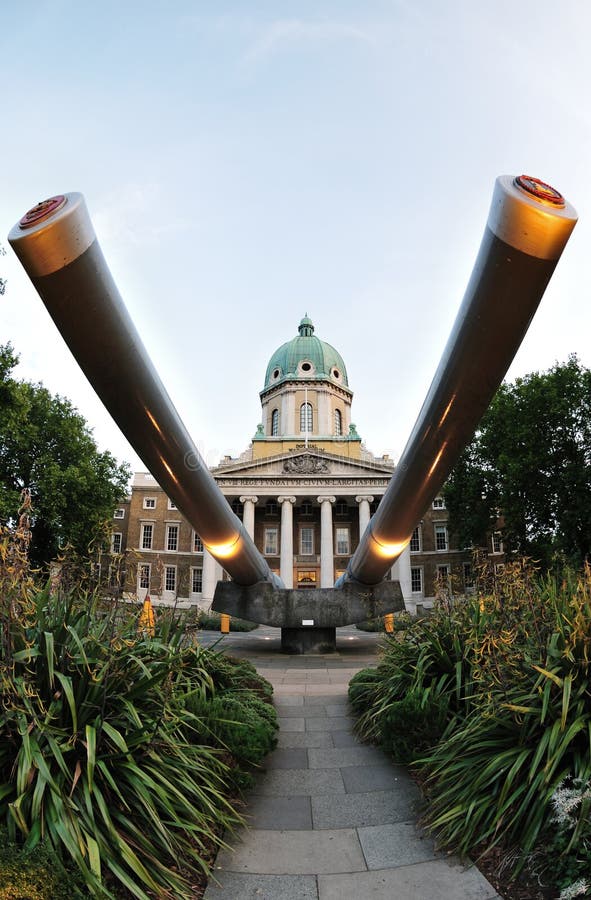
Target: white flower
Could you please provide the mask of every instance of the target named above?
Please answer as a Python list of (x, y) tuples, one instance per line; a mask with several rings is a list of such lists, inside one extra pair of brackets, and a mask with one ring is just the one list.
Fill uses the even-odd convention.
[(586, 895), (591, 886), (585, 879), (578, 879), (577, 881), (562, 890), (559, 897), (559, 900), (570, 900), (577, 897)]

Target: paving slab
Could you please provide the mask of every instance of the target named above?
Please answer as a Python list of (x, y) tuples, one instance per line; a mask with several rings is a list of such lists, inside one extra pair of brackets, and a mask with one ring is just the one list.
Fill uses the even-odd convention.
[(308, 754), (308, 764), (310, 769), (342, 768), (352, 766), (372, 766), (384, 764), (385, 760), (384, 754), (376, 747), (356, 745), (348, 748), (322, 749), (309, 749)]
[(308, 707), (291, 705), (286, 705), (279, 701), (274, 704), (279, 718), (280, 717), (286, 718), (291, 717), (307, 717), (312, 715), (316, 717), (327, 717), (326, 705), (316, 705), (312, 707)]
[(313, 825), (316, 829), (332, 828), (357, 827), (389, 824), (408, 821), (415, 818), (421, 808), (421, 799), (396, 789), (387, 791), (377, 791), (365, 793), (352, 793), (338, 798), (338, 804), (329, 796), (311, 797), (311, 805)]
[[(309, 829), (313, 828), (311, 800), (310, 796), (275, 796), (251, 794), (248, 801), (247, 818), (249, 827), (261, 830), (294, 830)], [(367, 822), (363, 824), (375, 824)]]
[(261, 768), (265, 770), (278, 769), (302, 769), (308, 767), (308, 752), (306, 748), (277, 748), (262, 761)]
[(287, 716), (289, 717), (278, 716), (278, 723), (280, 731), (285, 733), (290, 732), (302, 732), (306, 730), (305, 719), (304, 717)]
[(216, 872), (217, 886), (212, 880), (208, 886), (204, 896), (204, 900), (318, 900), (317, 881), (316, 877), (312, 875), (257, 875), (228, 872)]
[(395, 789), (401, 785), (413, 781), (405, 770), (388, 763), (383, 763), (379, 765), (367, 766), (351, 766), (343, 768), (341, 772), (347, 793), (365, 792), (379, 790)]
[(442, 860), (435, 860), (415, 865), (386, 870), (376, 870), (360, 873), (350, 873), (346, 875), (320, 875), (318, 879), (319, 900), (501, 900), (491, 885), (475, 867), (466, 869), (461, 865)]
[(434, 840), (419, 828), (414, 820), (410, 821), (379, 825), (358, 828), (359, 839), (364, 853), (368, 869), (381, 869), (409, 865), (430, 860), (437, 858), (440, 854), (436, 852)]
[(348, 747), (359, 746), (360, 744), (359, 738), (354, 733), (352, 729), (348, 731), (339, 731), (331, 733), (332, 740), (334, 747)]
[(278, 739), (278, 747), (282, 748), (301, 747), (308, 748), (333, 747), (333, 735), (328, 732), (306, 732), (302, 733), (292, 732), (291, 733), (279, 732)]
[(320, 716), (310, 717), (306, 716), (305, 721), (305, 731), (337, 731), (346, 730), (351, 731), (353, 726), (352, 720), (348, 717), (340, 716), (331, 717), (325, 716)]
[(215, 864), (223, 870), (267, 874), (311, 874), (353, 872), (365, 869), (365, 862), (356, 829), (346, 829), (310, 831), (288, 830), (280, 831), (250, 829), (240, 833), (234, 844), (234, 851), (221, 851)]
[(317, 796), (330, 794), (339, 795), (346, 793), (340, 770), (323, 770), (293, 769), (291, 770), (272, 770), (258, 776), (256, 787), (257, 793), (275, 796), (287, 796), (294, 795)]
[(274, 697), (274, 704), (276, 708), (283, 707), (299, 707), (304, 705), (304, 698), (302, 694), (293, 695), (284, 697), (279, 700)]

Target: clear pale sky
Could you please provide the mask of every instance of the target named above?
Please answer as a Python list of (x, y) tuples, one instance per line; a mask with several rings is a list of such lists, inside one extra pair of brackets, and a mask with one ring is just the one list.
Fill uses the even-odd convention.
[[(369, 450), (400, 455), (439, 360), (476, 257), (497, 175), (528, 173), (551, 183), (577, 208), (580, 219), (508, 378), (547, 368), (575, 353), (591, 367), (591, 52), (591, 5), (585, 0), (488, 0), (471, 0), (243, 2), (26, 0), (3, 1), (0, 20), (1, 116), (2, 124), (0, 242), (26, 209), (48, 196), (74, 190), (83, 192), (112, 273), (171, 396), (209, 464), (246, 448), (260, 419), (259, 393), (270, 353), (297, 333), (298, 320), (308, 312), (319, 336), (342, 352), (354, 392), (353, 419)], [(11, 341), (22, 358), (16, 373), (70, 398), (92, 426), (99, 446), (143, 469), (82, 376), (9, 247), (0, 268), (9, 283), (0, 301), (0, 342)]]

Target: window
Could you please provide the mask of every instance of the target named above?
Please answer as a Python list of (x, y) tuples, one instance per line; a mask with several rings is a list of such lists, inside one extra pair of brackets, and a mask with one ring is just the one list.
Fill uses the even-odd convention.
[(433, 509), (445, 509), (445, 502), (444, 498), (440, 495), (433, 500), (433, 501), (432, 505)]
[(474, 589), (474, 576), (472, 567), (472, 563), (463, 563), (463, 579), (464, 589), (466, 594), (473, 593)]
[(241, 519), (242, 519), (244, 511), (244, 506), (238, 499), (234, 499), (231, 504), (232, 511)]
[(166, 551), (177, 551), (178, 549), (179, 528), (178, 524), (170, 524), (166, 526)]
[(336, 527), (336, 556), (345, 556), (350, 554), (350, 532), (348, 527)]
[(156, 507), (156, 498), (152, 497), (145, 497), (143, 501), (143, 508), (146, 509), (155, 509)]
[(191, 587), (192, 593), (202, 593), (202, 577), (203, 569), (195, 567), (191, 569)]
[(153, 531), (153, 523), (143, 523), (141, 526), (140, 549), (152, 549)]
[(176, 504), (172, 501), (173, 500), (168, 499), (168, 509), (171, 510), (176, 510), (177, 508)]
[(435, 549), (438, 551), (446, 551), (448, 548), (448, 539), (447, 526), (443, 523), (438, 523), (434, 525), (435, 539)]
[(165, 566), (165, 590), (167, 591), (174, 592), (176, 589), (176, 566)]
[(279, 508), (277, 502), (273, 500), (271, 500), (266, 503), (265, 510), (265, 515), (273, 517), (279, 515)]
[(492, 554), (499, 554), (503, 553), (503, 544), (502, 539), (501, 532), (497, 531), (492, 533)]
[(334, 511), (336, 516), (347, 516), (349, 513), (349, 508), (347, 502), (341, 500), (336, 503), (334, 507)]
[(125, 509), (123, 508), (119, 508), (114, 511), (114, 516), (112, 516), (116, 519), (123, 519), (125, 516)]
[(313, 429), (313, 414), (312, 405), (309, 403), (303, 403), (300, 408), (300, 433), (312, 433)]
[(271, 436), (278, 436), (279, 432), (279, 409), (273, 409), (271, 416)]
[(416, 553), (421, 552), (421, 527), (417, 526), (414, 530), (410, 540), (409, 547), (410, 553)]
[(122, 551), (122, 533), (113, 533), (111, 543), (111, 552), (114, 554), (120, 554)]
[(97, 562), (92, 563), (92, 576), (96, 581), (100, 581), (101, 573), (101, 564)]
[(437, 565), (437, 578), (446, 584), (449, 580), (450, 575), (449, 571), (449, 567), (446, 563), (445, 565)]
[(310, 502), (304, 501), (301, 505), (299, 511), (300, 515), (305, 516), (312, 516), (313, 512), (313, 507)]
[(201, 539), (199, 535), (195, 532), (193, 532), (193, 552), (203, 552), (203, 544)]
[(311, 527), (302, 527), (300, 530), (300, 555), (314, 555), (314, 529)]
[(275, 527), (268, 527), (264, 529), (264, 554), (274, 556), (278, 554), (278, 529)]
[(336, 409), (334, 416), (334, 432), (336, 436), (342, 436), (342, 415), (339, 409)]
[(150, 564), (141, 564), (138, 568), (138, 580), (139, 588), (141, 589), (150, 590), (150, 576), (151, 568)]
[(422, 594), (423, 590), (423, 571), (421, 567), (411, 567), (411, 590), (413, 594)]

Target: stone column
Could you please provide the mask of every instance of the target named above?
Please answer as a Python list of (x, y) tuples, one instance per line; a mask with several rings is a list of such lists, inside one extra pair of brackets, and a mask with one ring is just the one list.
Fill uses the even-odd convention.
[(204, 546), (203, 555), (202, 590), (201, 607), (208, 608), (212, 603), (217, 582), (222, 576), (222, 568)]
[(280, 576), (286, 588), (293, 589), (293, 506), (296, 501), (296, 496), (279, 496), (278, 501), (281, 505), (281, 526), (280, 549)]
[(255, 506), (259, 497), (250, 495), (248, 496), (240, 496), (239, 501), (244, 505), (243, 522), (244, 528), (250, 537), (254, 540), (255, 510)]
[(330, 588), (334, 586), (334, 559), (333, 540), (332, 507), (336, 500), (335, 496), (321, 496), (317, 498), (321, 508), (321, 544), (320, 563), (321, 567), (320, 580), (320, 588)]
[(411, 569), (411, 559), (409, 545), (407, 545), (392, 568), (392, 577), (394, 581), (399, 581), (404, 599), (408, 609), (409, 602), (412, 602)]
[(369, 523), (371, 515), (370, 510), (370, 503), (374, 501), (374, 497), (369, 495), (362, 495), (354, 497), (359, 506), (359, 539), (360, 541)]

